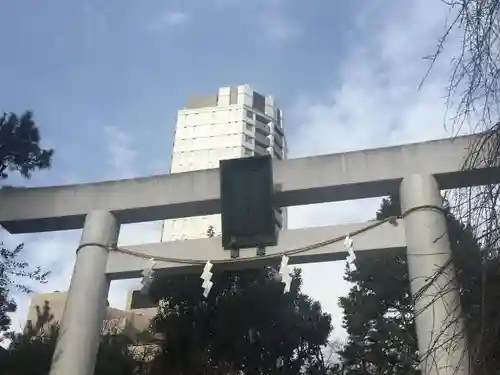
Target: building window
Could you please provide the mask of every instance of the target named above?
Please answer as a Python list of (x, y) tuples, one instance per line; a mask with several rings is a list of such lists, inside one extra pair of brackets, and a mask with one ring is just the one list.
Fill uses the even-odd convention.
[(253, 114), (254, 116), (253, 112), (252, 112), (248, 110), (246, 110), (246, 117), (253, 120)]
[(276, 133), (280, 135), (282, 137), (284, 137), (284, 134), (282, 129), (278, 126), (277, 126), (273, 129), (275, 129)]
[(253, 143), (252, 140), (253, 142), (253, 138), (251, 136), (245, 135), (245, 141), (248, 143)]
[(253, 130), (253, 125), (247, 122), (246, 125), (246, 130), (252, 132)]
[(264, 149), (265, 149), (269, 146), (268, 145), (256, 139), (255, 142), (255, 144), (263, 148)]
[(265, 125), (267, 125), (270, 121), (271, 120), (267, 119), (264, 117), (260, 115), (256, 115), (256, 116), (255, 120), (260, 122), (264, 124)]
[(256, 133), (258, 133), (264, 136), (266, 136), (270, 134), (268, 131), (260, 128), (256, 128)]
[(244, 147), (244, 156), (253, 156), (253, 151), (251, 149)]
[(254, 91), (253, 94), (253, 98), (252, 107), (257, 110), (263, 113), (265, 113), (265, 110), (266, 100), (264, 96)]

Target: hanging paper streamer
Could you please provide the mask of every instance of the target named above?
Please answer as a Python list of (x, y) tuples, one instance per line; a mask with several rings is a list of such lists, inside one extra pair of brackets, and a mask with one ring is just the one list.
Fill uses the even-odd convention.
[(284, 283), (284, 293), (288, 293), (290, 290), (291, 283), (292, 277), (291, 277), (289, 272), (288, 265), (289, 257), (285, 255), (283, 255), (281, 262), (279, 272), (280, 277), (281, 275), (281, 282)]
[(211, 267), (212, 269), (213, 265), (210, 261), (207, 261), (205, 265), (201, 276), (199, 277), (203, 280), (202, 287), (204, 289), (203, 294), (204, 297), (207, 298), (213, 285), (213, 281), (212, 283), (211, 278), (213, 275), (212, 271), (211, 273)]
[(348, 256), (346, 257), (346, 261), (349, 268), (350, 272), (352, 272), (356, 271), (355, 260), (356, 260), (356, 256), (353, 250), (353, 240), (349, 237), (351, 236), (347, 235), (344, 242), (344, 246), (347, 252), (348, 252)]

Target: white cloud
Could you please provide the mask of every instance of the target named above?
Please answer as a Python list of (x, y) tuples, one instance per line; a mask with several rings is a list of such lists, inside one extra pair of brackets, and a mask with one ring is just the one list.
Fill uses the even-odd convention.
[(259, 25), (264, 32), (269, 42), (273, 43), (273, 46), (279, 45), (293, 40), (300, 35), (299, 23), (290, 16), (287, 7), (287, 1), (283, 0), (269, 0), (267, 1), (258, 2), (259, 8), (258, 12), (261, 16), (258, 19)]
[(136, 162), (137, 154), (133, 146), (133, 142), (130, 136), (117, 127), (115, 126), (105, 126), (104, 131), (107, 141), (107, 148), (110, 158), (113, 176), (109, 177), (118, 178), (130, 178), (135, 177), (137, 173)]
[(176, 26), (184, 24), (188, 19), (188, 14), (180, 11), (175, 11), (173, 12), (168, 13), (164, 16), (164, 20), (166, 24), (172, 26)]
[[(212, 0), (214, 5), (220, 8), (227, 15), (230, 11), (232, 17), (237, 17), (249, 21), (249, 25), (253, 28), (257, 28), (260, 33), (251, 32), (252, 40), (256, 40), (264, 45), (272, 44), (272, 47), (277, 47), (294, 40), (301, 34), (300, 23), (290, 15), (289, 8), (290, 2), (287, 0), (255, 0), (251, 1), (231, 0)], [(264, 40), (260, 39), (258, 35), (262, 35)]]
[(266, 35), (271, 42), (284, 43), (292, 40), (299, 35), (299, 31), (298, 26), (293, 21), (289, 19), (283, 14), (270, 12), (262, 17), (261, 18), (260, 22)]
[[(444, 130), (445, 103), (443, 98), (448, 74), (446, 55), (438, 64), (422, 89), (417, 89), (429, 65), (422, 57), (431, 54), (445, 22), (446, 8), (432, 0), (374, 2), (360, 9), (355, 27), (355, 35), (338, 71), (325, 79), (331, 80), (331, 88), (319, 99), (300, 98), (288, 117), (293, 119), (298, 125), (289, 136), (291, 157), (338, 152), (428, 140), (452, 135)], [(332, 313), (337, 336), (344, 337), (346, 333), (340, 328), (342, 312), (337, 303), (338, 297), (348, 293), (349, 284), (343, 281), (344, 261), (330, 264), (304, 266), (304, 290), (313, 297), (319, 299), (326, 310)], [(296, 227), (363, 221), (373, 218), (381, 199), (367, 199), (358, 201), (335, 203), (290, 209), (290, 227)]]
[(184, 26), (192, 17), (186, 12), (178, 10), (165, 10), (160, 16), (156, 17), (150, 22), (148, 26), (154, 31), (158, 32), (162, 32), (168, 29), (175, 28), (179, 28)]
[[(394, 7), (383, 5), (384, 10), (391, 10), (386, 15), (381, 17), (377, 9), (372, 9), (373, 16), (381, 21), (358, 34), (357, 40), (343, 62), (338, 73), (330, 79), (337, 82), (321, 101), (310, 102), (307, 98), (303, 98), (294, 109), (293, 115), (299, 120), (299, 126), (290, 142), (290, 148), (294, 156), (343, 151), (426, 140), (446, 135), (443, 126), (444, 114), (444, 88), (446, 84), (446, 75), (432, 75), (421, 90), (417, 90), (428, 63), (422, 60), (422, 56), (430, 54), (437, 36), (436, 27), (444, 21), (443, 14), (432, 0), (406, 2)], [(378, 27), (379, 31), (374, 33), (373, 27)], [(443, 73), (437, 66), (436, 72)], [(428, 11), (434, 15), (429, 17)]]

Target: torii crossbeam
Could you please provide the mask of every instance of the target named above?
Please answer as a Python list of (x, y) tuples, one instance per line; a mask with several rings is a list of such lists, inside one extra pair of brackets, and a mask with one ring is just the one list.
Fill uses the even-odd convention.
[[(82, 234), (50, 375), (89, 375), (93, 374), (110, 279), (138, 277), (145, 264), (145, 258), (161, 256), (217, 261), (229, 260), (229, 254), (222, 249), (219, 238), (141, 245), (128, 248), (143, 258), (108, 250), (117, 243), (120, 224), (218, 213), (220, 195), (218, 169), (89, 184), (34, 188), (2, 188), (0, 192), (0, 224), (11, 233), (29, 233), (83, 228)], [(395, 223), (384, 223), (355, 237), (357, 251), (393, 249), (407, 250), (411, 291), (415, 294), (438, 269), (449, 263), (451, 256), (445, 221), (442, 211), (440, 190), (497, 183), (500, 179), (498, 171), (479, 165), (473, 170), (462, 169), (475, 135), (422, 143), (273, 162), (274, 181), (281, 186), (276, 195), (276, 203), (282, 207), (384, 196), (391, 192), (400, 192), (403, 212), (412, 212)], [(455, 341), (455, 352), (443, 345), (449, 336), (463, 329), (460, 319), (453, 320), (459, 312), (459, 294), (454, 288), (437, 300), (433, 288), (449, 288), (449, 280), (454, 278), (453, 266), (434, 280), (434, 285), (416, 301), (416, 309), (431, 305), (416, 317), (419, 351), (430, 354), (422, 365), (423, 375), (469, 374), (464, 338)], [(351, 233), (374, 222), (356, 224), (283, 231), (277, 247), (267, 249), (267, 254), (279, 254), (288, 249), (307, 245)], [(334, 243), (291, 257), (291, 262), (298, 263), (336, 260), (345, 254), (341, 244)], [(254, 259), (255, 252), (242, 250), (241, 257), (253, 257), (249, 262), (224, 263), (224, 267), (257, 267), (267, 263), (269, 259)], [(188, 273), (192, 267), (169, 262), (160, 262), (154, 267)]]

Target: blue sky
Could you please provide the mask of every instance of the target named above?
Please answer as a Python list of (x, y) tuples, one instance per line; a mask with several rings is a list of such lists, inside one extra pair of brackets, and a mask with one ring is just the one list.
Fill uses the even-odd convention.
[[(0, 18), (4, 53), (0, 65), (3, 84), (11, 89), (0, 94), (1, 110), (18, 111), (33, 109), (42, 128), (44, 137), (56, 146), (58, 154), (49, 182), (55, 178), (85, 180), (101, 178), (106, 147), (99, 147), (103, 126), (115, 126), (133, 138), (141, 174), (167, 170), (168, 163), (159, 163), (157, 157), (169, 161), (169, 147), (177, 110), (184, 105), (189, 94), (211, 92), (219, 86), (249, 82), (263, 92), (272, 92), (284, 106), (290, 106), (300, 93), (320, 91), (327, 88), (322, 74), (334, 71), (347, 41), (338, 35), (348, 35), (353, 28), (350, 21), (356, 2), (318, 1), (311, 8), (305, 8), (297, 2), (255, 0), (246, 2), (228, 1), (124, 1), (120, 0), (52, 1), (45, 2), (21, 0), (5, 3)], [(78, 177), (65, 175), (68, 169), (74, 169)], [(158, 163), (150, 162), (153, 155)], [(90, 144), (93, 152), (88, 152)]]
[[(53, 168), (26, 182), (12, 176), (7, 184), (48, 185), (85, 182), (168, 172), (176, 111), (184, 105), (189, 95), (214, 92), (219, 86), (249, 83), (258, 91), (273, 94), (285, 113), (285, 125), (292, 157), (420, 141), (444, 136), (444, 96), (449, 64), (445, 53), (421, 91), (417, 89), (428, 65), (421, 57), (430, 54), (443, 28), (446, 10), (439, 0), (314, 0), (307, 2), (296, 0), (186, 0), (182, 1), (136, 0), (18, 0), (4, 2), (0, 16), (0, 40), (3, 52), (0, 61), (0, 111), (33, 110), (42, 132), (44, 144), (56, 149)], [(67, 288), (79, 232), (70, 232), (13, 237), (2, 231), (5, 243), (27, 242), (25, 257), (54, 271), (49, 284), (37, 288), (42, 291)], [(380, 199), (291, 209), (289, 226), (296, 227), (360, 221), (372, 218)], [(335, 315), (335, 325), (341, 324), (336, 299), (349, 289), (342, 280), (343, 263), (305, 266), (305, 289)], [(156, 242), (160, 237), (157, 222), (123, 228), (120, 243)], [(110, 295), (111, 303), (122, 307), (129, 282), (113, 283)], [(20, 310), (14, 317), (18, 326), (25, 318), (28, 298), (19, 296)]]

